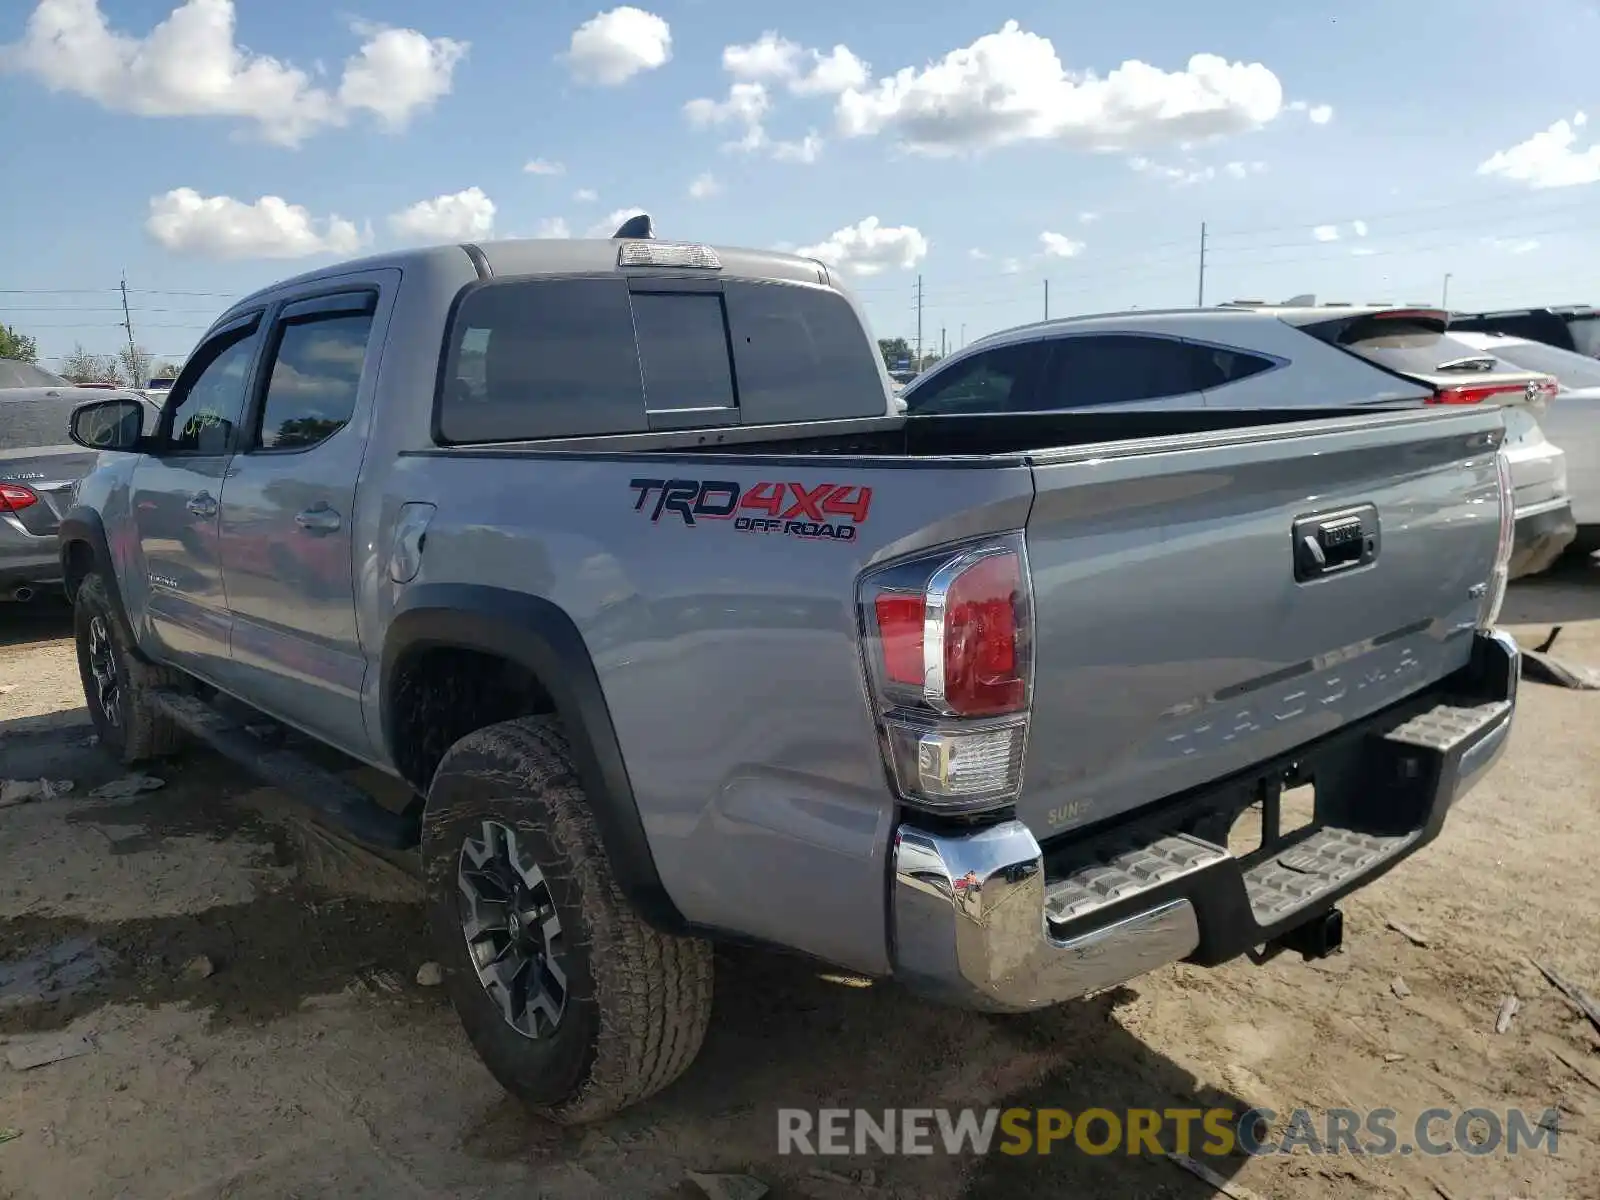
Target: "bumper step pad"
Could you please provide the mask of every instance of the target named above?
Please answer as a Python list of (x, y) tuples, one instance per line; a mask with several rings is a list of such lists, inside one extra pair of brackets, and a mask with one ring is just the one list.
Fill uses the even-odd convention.
[(1226, 849), (1188, 834), (1177, 833), (1158, 838), (1146, 845), (1128, 847), (1105, 860), (1048, 883), (1045, 902), (1046, 918), (1052, 925), (1063, 925), (1118, 902), (1212, 866), (1231, 857)]
[(1417, 837), (1417, 833), (1394, 836), (1383, 836), (1326, 826), (1286, 850), (1246, 870), (1243, 876), (1253, 915), (1261, 926), (1275, 923), (1352, 878), (1364, 874), (1397, 853)]

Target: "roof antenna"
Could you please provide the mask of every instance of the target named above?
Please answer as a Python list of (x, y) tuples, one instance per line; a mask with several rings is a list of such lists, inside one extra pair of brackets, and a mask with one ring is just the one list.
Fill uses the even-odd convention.
[(624, 221), (613, 235), (613, 239), (635, 239), (654, 240), (655, 233), (651, 217), (646, 213), (638, 213)]

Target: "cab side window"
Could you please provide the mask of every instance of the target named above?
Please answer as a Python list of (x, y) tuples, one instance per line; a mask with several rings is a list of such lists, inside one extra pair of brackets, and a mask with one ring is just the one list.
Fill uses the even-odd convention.
[(285, 318), (280, 324), (264, 395), (257, 444), (258, 450), (283, 452), (310, 449), (332, 436), (349, 423), (355, 408), (374, 317), (371, 311), (326, 311)]
[(159, 454), (219, 456), (232, 452), (245, 404), (246, 391), (259, 339), (259, 318), (214, 337), (196, 353), (174, 388), (163, 413)]

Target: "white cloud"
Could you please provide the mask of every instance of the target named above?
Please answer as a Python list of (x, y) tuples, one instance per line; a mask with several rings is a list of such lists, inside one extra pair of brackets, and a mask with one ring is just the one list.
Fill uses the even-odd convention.
[(671, 58), (671, 37), (668, 23), (661, 17), (633, 6), (623, 6), (598, 14), (578, 27), (572, 35), (566, 61), (578, 81), (616, 87), (638, 74), (663, 66)]
[(565, 219), (558, 217), (541, 219), (533, 236), (538, 239), (567, 239), (573, 236), (570, 227)]
[(692, 99), (685, 104), (684, 111), (691, 125), (700, 128), (731, 126), (742, 127), (743, 132), (737, 140), (725, 144), (725, 148), (747, 151), (758, 150), (767, 144), (767, 136), (762, 123), (770, 107), (770, 97), (765, 85), (759, 82), (739, 82), (731, 85), (727, 99), (720, 101), (704, 98)]
[(1584, 150), (1574, 148), (1588, 121), (1587, 114), (1579, 110), (1570, 122), (1562, 119), (1507, 150), (1497, 152), (1478, 166), (1477, 174), (1493, 175), (1541, 189), (1575, 186), (1600, 182), (1600, 142), (1591, 142)]
[(1085, 243), (1055, 232), (1045, 231), (1038, 236), (1047, 257), (1072, 258), (1078, 256), (1085, 248)]
[(1208, 166), (1170, 166), (1139, 156), (1129, 159), (1129, 165), (1137, 172), (1157, 178), (1168, 180), (1177, 186), (1185, 186), (1212, 180), (1216, 175), (1216, 168)]
[(292, 258), (320, 254), (351, 254), (365, 242), (365, 235), (351, 222), (332, 216), (322, 220), (314, 219), (305, 207), (290, 204), (278, 196), (264, 196), (251, 204), (226, 196), (203, 197), (192, 188), (181, 187), (150, 199), (146, 230), (157, 242), (170, 251), (219, 259)]
[(723, 191), (722, 186), (709, 171), (698, 176), (689, 184), (688, 193), (692, 199), (703, 199), (712, 197)]
[(820, 156), (824, 143), (813, 131), (797, 141), (780, 141), (772, 144), (772, 157), (779, 161), (807, 164), (815, 163)]
[(454, 70), (469, 49), (466, 42), (356, 22), (351, 27), (365, 41), (346, 62), (335, 90), (314, 84), (311, 72), (273, 57), (252, 53), (235, 42), (235, 0), (184, 0), (143, 37), (111, 29), (96, 0), (38, 0), (20, 42), (0, 49), (0, 65), (33, 75), (52, 90), (86, 97), (111, 110), (156, 117), (210, 116), (236, 118), (253, 124), (268, 141), (294, 147), (319, 129), (346, 124), (353, 112), (371, 112), (390, 130), (396, 130), (451, 90)]
[(1305, 114), (1312, 123), (1319, 125), (1326, 125), (1333, 119), (1334, 113), (1333, 106), (1326, 104), (1318, 104), (1314, 105), (1304, 100), (1296, 100), (1286, 106), (1289, 111)]
[(1357, 246), (1351, 248), (1350, 253), (1354, 256), (1363, 257), (1375, 255), (1377, 252), (1369, 247)]
[(1283, 107), (1282, 83), (1263, 63), (1231, 63), (1213, 54), (1195, 54), (1183, 70), (1171, 72), (1132, 59), (1102, 78), (1090, 72), (1067, 72), (1049, 39), (1024, 31), (1014, 20), (922, 69), (906, 68), (868, 87), (845, 90), (836, 105), (840, 130), (848, 137), (893, 134), (910, 150), (932, 155), (952, 154), (1027, 141), (1057, 140), (1092, 150), (1111, 150), (1161, 142), (1188, 142), (1256, 129), (1277, 118)]
[(821, 242), (796, 250), (799, 255), (818, 259), (830, 267), (858, 276), (868, 276), (892, 269), (910, 269), (927, 256), (928, 242), (919, 230), (910, 226), (883, 226), (876, 216), (869, 216), (856, 224), (836, 230)]
[(1087, 224), (1097, 221), (1100, 217), (1099, 213), (1091, 211), (1087, 211), (1078, 213), (1078, 219), (1080, 223)]
[(1326, 224), (1317, 226), (1312, 229), (1312, 237), (1319, 242), (1331, 242), (1339, 240), (1340, 234), (1337, 225)]
[(345, 109), (371, 111), (392, 131), (403, 130), (414, 113), (426, 109), (451, 90), (454, 69), (466, 53), (468, 44), (445, 38), (431, 39), (412, 29), (393, 29), (357, 23), (354, 30), (368, 39), (346, 63), (337, 97)]
[(585, 188), (576, 190), (573, 195), (573, 201), (580, 203), (593, 203), (599, 200), (598, 193), (594, 190)]
[(1002, 272), (1005, 274), (1018, 274), (1022, 269), (1023, 263), (1018, 258), (1006, 258), (1002, 264)]
[(1530, 238), (1510, 238), (1490, 237), (1484, 239), (1485, 244), (1498, 251), (1511, 254), (1518, 255), (1531, 252), (1539, 248), (1540, 244), (1538, 240)]
[(726, 46), (721, 57), (724, 70), (739, 81), (783, 84), (796, 95), (830, 95), (866, 86), (871, 79), (870, 66), (843, 45), (836, 45), (827, 53), (807, 48), (768, 30), (752, 44)]
[(535, 158), (526, 163), (522, 169), (526, 173), (544, 176), (557, 176), (564, 175), (566, 171), (564, 164), (540, 158)]
[(971, 248), (968, 252), (968, 257), (976, 261), (985, 261), (991, 258), (989, 254), (979, 248)]
[(428, 242), (465, 241), (489, 236), (493, 231), (496, 206), (479, 187), (474, 186), (454, 194), (443, 194), (428, 200), (419, 201), (389, 218), (390, 227), (398, 235), (407, 239)]
[(615, 209), (603, 219), (590, 226), (585, 236), (592, 238), (611, 238), (623, 222), (634, 216), (644, 214), (646, 210), (637, 206)]
[(1231, 177), (1235, 179), (1243, 179), (1249, 176), (1259, 174), (1266, 170), (1266, 164), (1259, 161), (1231, 161), (1224, 164), (1224, 171)]
[(1352, 230), (1357, 237), (1366, 237), (1368, 233), (1368, 226), (1363, 220), (1356, 220), (1352, 222)]

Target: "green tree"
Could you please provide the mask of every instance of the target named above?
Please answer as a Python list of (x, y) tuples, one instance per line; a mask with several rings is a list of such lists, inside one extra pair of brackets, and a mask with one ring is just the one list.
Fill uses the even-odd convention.
[(124, 381), (120, 364), (115, 356), (100, 356), (89, 353), (79, 344), (75, 344), (73, 350), (65, 359), (59, 372), (62, 377), (76, 384), (110, 383), (121, 385)]
[(147, 386), (151, 373), (153, 357), (149, 351), (142, 346), (127, 346), (118, 351), (117, 362), (120, 368), (120, 375), (131, 387), (140, 388)]
[(911, 347), (905, 338), (901, 337), (894, 338), (879, 338), (877, 343), (887, 369), (892, 370), (896, 369), (898, 364), (903, 361), (908, 362), (912, 357)]
[(32, 363), (37, 361), (37, 345), (35, 339), (19, 332), (6, 324), (0, 323), (0, 358), (24, 361)]

